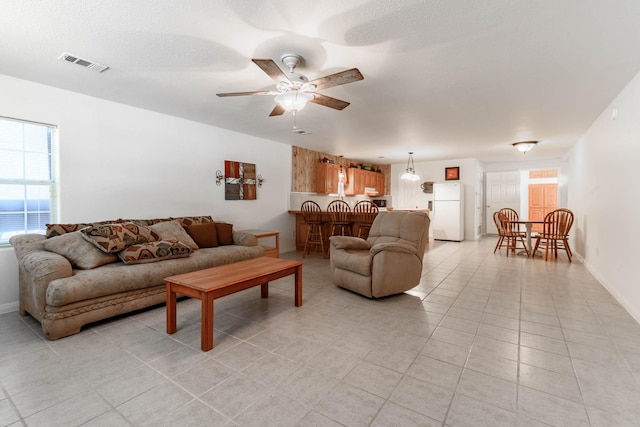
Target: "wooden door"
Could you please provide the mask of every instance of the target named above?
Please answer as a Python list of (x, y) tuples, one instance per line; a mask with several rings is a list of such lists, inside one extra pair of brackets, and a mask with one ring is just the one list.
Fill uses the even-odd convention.
[[(528, 217), (530, 220), (543, 221), (546, 215), (558, 207), (558, 191), (556, 183), (552, 183), (548, 184), (529, 184), (529, 208)], [(534, 224), (532, 228), (533, 233), (542, 231), (542, 224)]]
[(487, 203), (484, 216), (485, 220), (485, 229), (487, 234), (497, 234), (497, 230), (493, 220), (493, 213), (503, 208), (511, 208), (519, 212), (520, 204), (520, 173), (516, 171), (498, 172), (487, 173), (486, 178), (486, 201)]

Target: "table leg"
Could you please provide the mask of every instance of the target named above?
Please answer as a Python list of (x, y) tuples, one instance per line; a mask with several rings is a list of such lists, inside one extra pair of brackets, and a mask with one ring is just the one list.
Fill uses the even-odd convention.
[(268, 293), (269, 289), (268, 287), (268, 283), (266, 283), (261, 285), (261, 297), (264, 298), (268, 298)]
[(172, 334), (177, 331), (176, 310), (176, 293), (172, 291), (170, 283), (166, 283), (166, 328), (168, 334)]
[(201, 349), (204, 351), (210, 351), (213, 347), (213, 341), (214, 309), (214, 300), (212, 294), (206, 292), (201, 299), (202, 304), (201, 333)]
[(526, 240), (527, 248), (530, 254), (533, 255), (532, 252), (532, 244), (531, 240), (532, 230), (532, 223), (526, 223)]
[(301, 265), (296, 267), (295, 276), (295, 306), (298, 307), (302, 306), (302, 267)]

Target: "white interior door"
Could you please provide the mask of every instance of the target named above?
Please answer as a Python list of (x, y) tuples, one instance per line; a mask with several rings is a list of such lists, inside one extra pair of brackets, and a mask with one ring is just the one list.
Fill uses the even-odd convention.
[(489, 172), (486, 176), (486, 193), (485, 225), (486, 234), (497, 234), (497, 230), (493, 221), (493, 213), (503, 208), (511, 208), (519, 212), (520, 204), (520, 173), (517, 171), (509, 172)]

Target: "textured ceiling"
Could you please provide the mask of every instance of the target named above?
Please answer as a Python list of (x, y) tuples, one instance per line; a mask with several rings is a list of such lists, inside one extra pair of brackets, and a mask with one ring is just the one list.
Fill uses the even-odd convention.
[[(416, 161), (473, 157), (489, 162), (522, 160), (524, 156), (509, 146), (513, 141), (535, 139), (541, 142), (525, 159), (558, 158), (565, 154), (588, 127), (640, 69), (640, 0), (464, 0), (398, 1), (380, 0), (300, 1), (106, 0), (0, 1), (0, 73), (249, 134), (346, 157), (383, 163), (406, 162), (407, 151), (414, 151)], [(220, 98), (215, 93), (272, 89), (273, 81), (251, 62), (251, 58), (271, 58), (278, 62), (284, 53), (301, 53), (306, 63), (297, 69), (311, 79), (357, 66), (365, 77), (363, 81), (323, 90), (322, 94), (352, 102), (343, 112), (310, 103), (298, 116), (298, 126), (313, 133), (309, 135), (292, 134), (293, 116), (267, 117), (275, 104), (271, 96)], [(100, 74), (57, 59), (65, 51), (112, 67)]]

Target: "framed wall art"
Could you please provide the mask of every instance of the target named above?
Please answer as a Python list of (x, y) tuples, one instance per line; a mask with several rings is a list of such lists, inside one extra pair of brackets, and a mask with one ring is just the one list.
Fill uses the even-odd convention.
[(449, 181), (450, 180), (459, 180), (459, 167), (448, 167), (446, 168), (445, 169), (445, 180)]
[(239, 162), (225, 160), (224, 183), (225, 181), (225, 200), (256, 200), (256, 164)]

